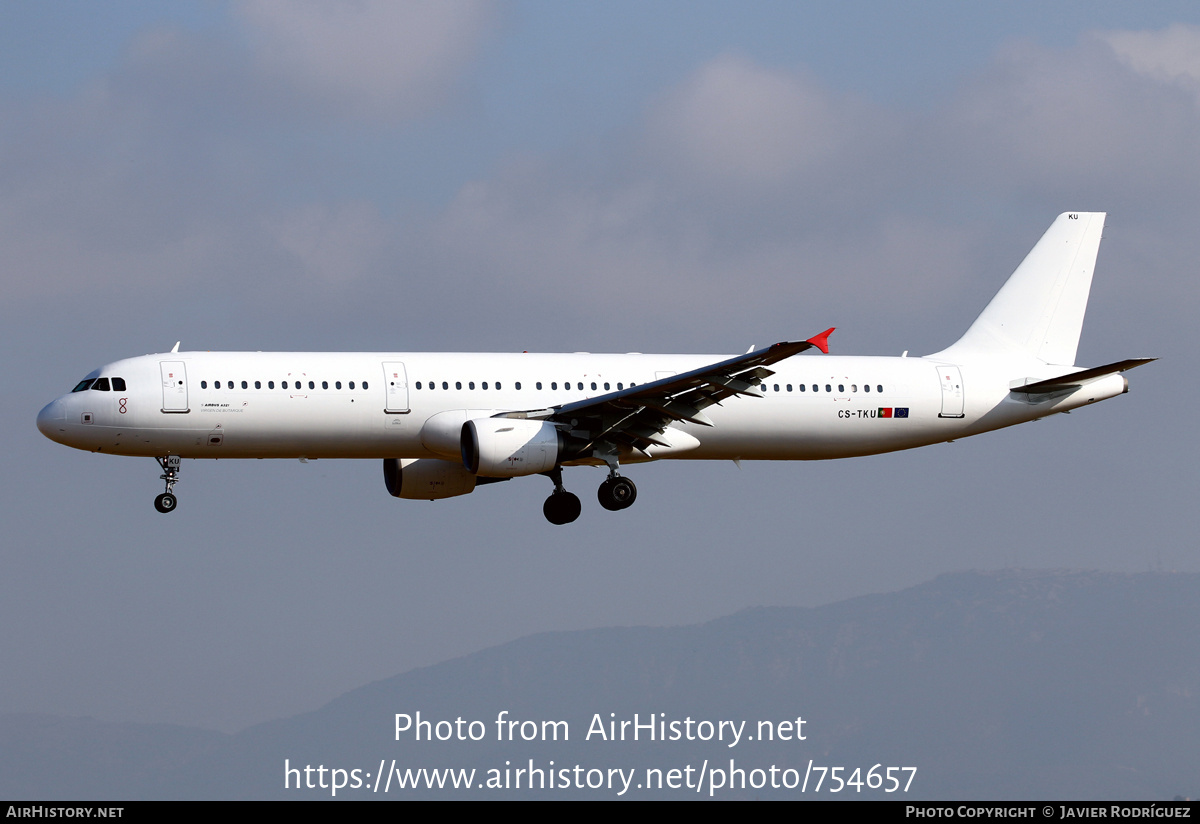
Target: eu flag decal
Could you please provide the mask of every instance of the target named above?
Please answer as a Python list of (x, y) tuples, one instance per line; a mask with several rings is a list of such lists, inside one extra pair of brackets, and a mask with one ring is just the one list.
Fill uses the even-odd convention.
[(894, 418), (909, 418), (909, 408), (894, 408)]

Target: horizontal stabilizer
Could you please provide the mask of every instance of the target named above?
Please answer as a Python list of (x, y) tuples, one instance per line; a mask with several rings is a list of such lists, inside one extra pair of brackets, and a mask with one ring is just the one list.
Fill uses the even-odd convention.
[(1072, 389), (1090, 381), (1111, 374), (1119, 373), (1156, 360), (1156, 358), (1136, 358), (1121, 361), (1023, 385), (1011, 387), (1010, 391), (1023, 394), (1043, 394)]

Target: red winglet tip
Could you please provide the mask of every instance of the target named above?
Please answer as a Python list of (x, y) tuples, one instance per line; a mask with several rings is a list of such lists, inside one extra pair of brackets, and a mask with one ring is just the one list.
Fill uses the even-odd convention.
[(817, 335), (810, 338), (805, 342), (811, 343), (823, 353), (829, 354), (828, 341), (828, 336), (835, 331), (836, 327), (832, 327)]

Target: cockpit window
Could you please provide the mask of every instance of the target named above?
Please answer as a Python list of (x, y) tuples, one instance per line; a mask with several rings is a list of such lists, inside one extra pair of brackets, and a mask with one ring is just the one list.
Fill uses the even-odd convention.
[(109, 380), (107, 377), (101, 377), (95, 381), (91, 388), (94, 391), (111, 391)]
[(71, 391), (74, 393), (88, 390), (95, 381), (95, 379), (86, 379), (77, 384), (76, 387)]
[(124, 379), (120, 377), (114, 377), (111, 379), (113, 391), (122, 392), (127, 391), (126, 383)]

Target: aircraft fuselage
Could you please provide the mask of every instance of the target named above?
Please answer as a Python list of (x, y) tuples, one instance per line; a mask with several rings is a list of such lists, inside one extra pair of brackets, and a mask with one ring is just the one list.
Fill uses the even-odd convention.
[[(188, 352), (144, 356), (114, 362), (89, 375), (88, 379), (108, 379), (109, 390), (91, 388), (62, 395), (38, 415), (38, 428), (52, 440), (83, 450), (146, 457), (177, 455), (187, 458), (457, 458), (457, 451), (431, 449), (425, 423), (439, 413), (464, 410), (468, 417), (488, 417), (503, 411), (539, 409), (600, 396), (723, 360), (726, 356), (617, 354), (296, 353)], [(925, 358), (806, 356), (782, 361), (758, 389), (762, 397), (738, 397), (708, 410), (713, 427), (681, 422), (674, 427), (700, 442), (691, 448), (658, 450), (658, 457), (692, 459), (815, 460), (868, 455), (932, 444), (1039, 418), (1119, 394), (1125, 390), (1125, 379), (1115, 374), (1065, 395), (1035, 402), (1010, 392), (1012, 368), (950, 364)], [(1044, 366), (1018, 376), (1039, 379), (1057, 372)], [(621, 462), (651, 459), (634, 452)], [(122, 392), (111, 388), (115, 377), (126, 385)]]

